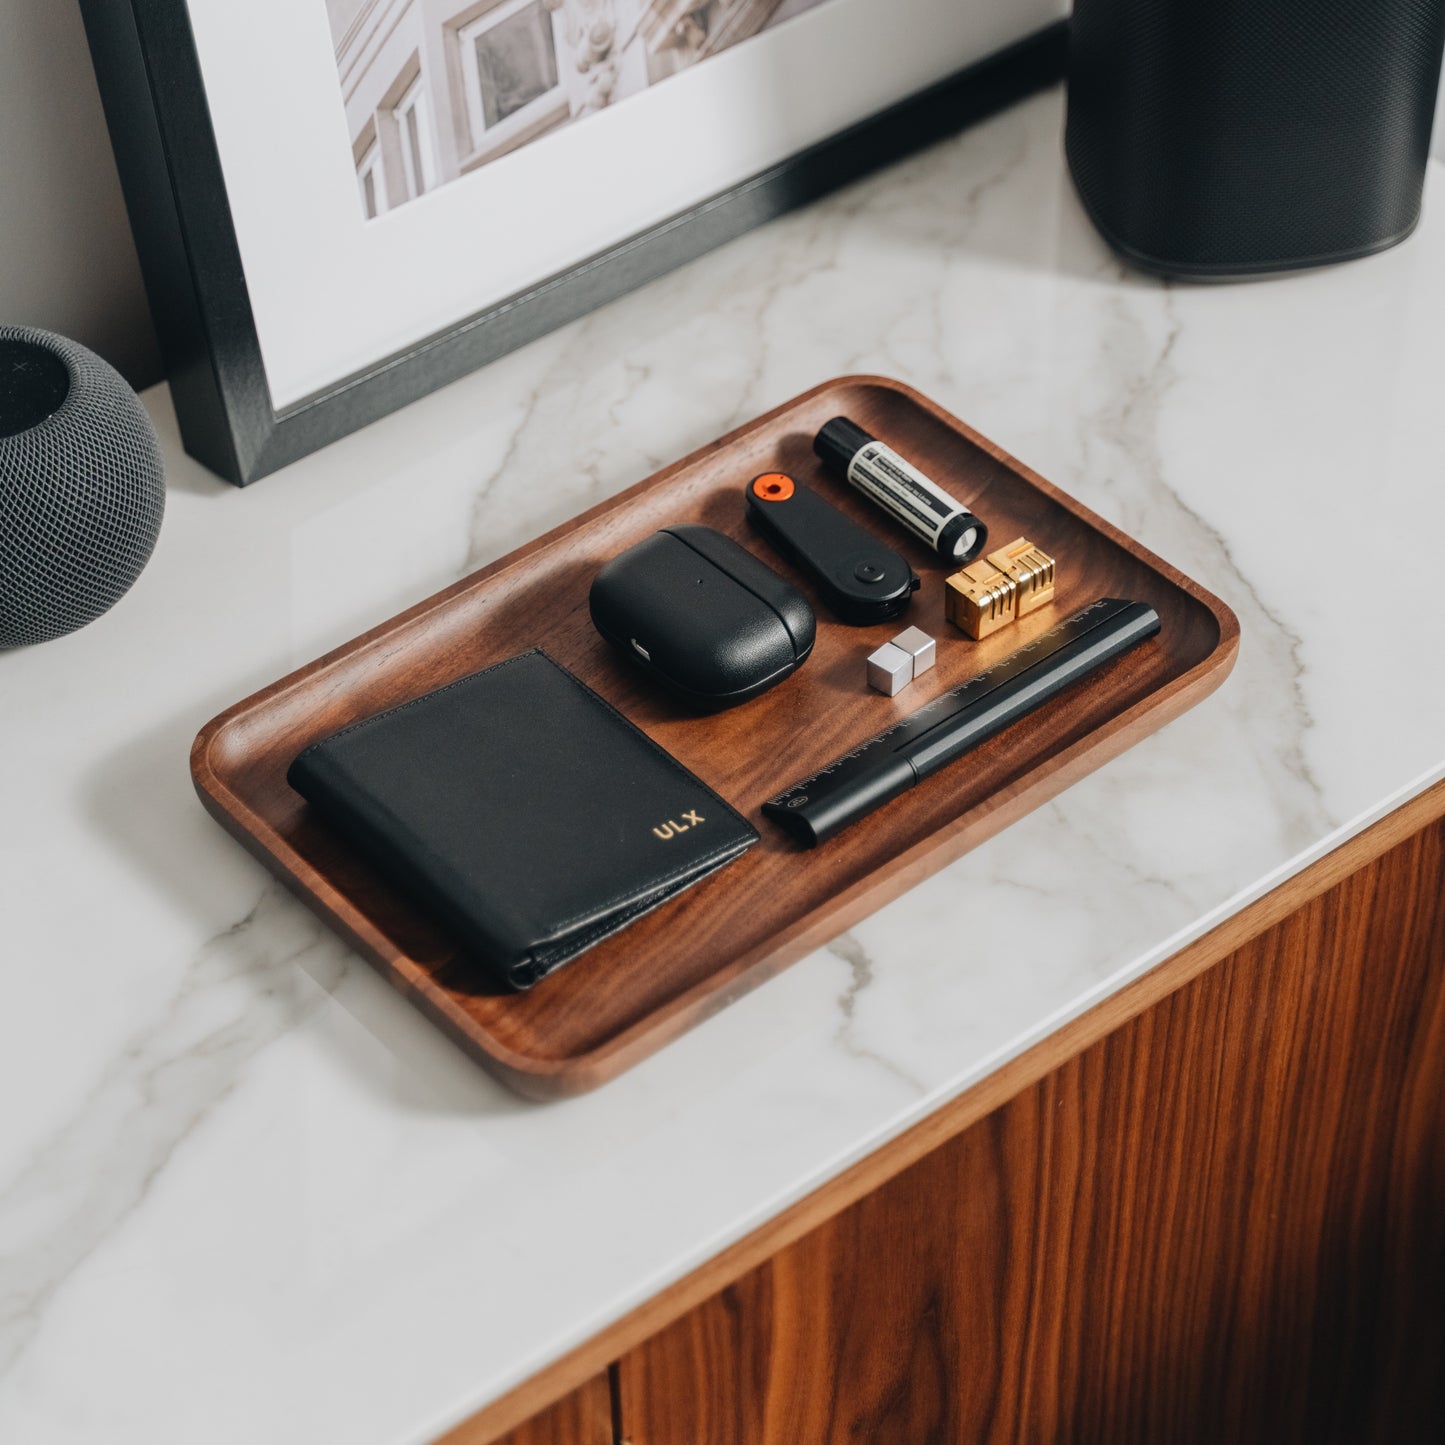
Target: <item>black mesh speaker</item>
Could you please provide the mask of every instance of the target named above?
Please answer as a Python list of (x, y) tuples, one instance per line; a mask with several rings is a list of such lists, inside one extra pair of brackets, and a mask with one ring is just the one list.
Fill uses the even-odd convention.
[(156, 435), (135, 393), (109, 364), (82, 346), (41, 330), (0, 327), (0, 648), (41, 641), (74, 631), (107, 610), (128, 590), (152, 554), (164, 511), (163, 463)]
[(1076, 0), (1072, 25), (1065, 151), (1083, 204), (1105, 239), (1135, 264), (1168, 274), (1203, 277), (1282, 270), (1353, 258), (1386, 248), (1408, 236), (1418, 218), (1445, 35), (1445, 0)]

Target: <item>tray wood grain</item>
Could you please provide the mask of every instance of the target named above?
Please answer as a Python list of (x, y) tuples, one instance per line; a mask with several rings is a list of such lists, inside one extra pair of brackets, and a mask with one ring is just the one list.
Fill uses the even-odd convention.
[[(914, 390), (882, 377), (843, 377), (807, 392), (230, 708), (201, 729), (191, 754), (195, 787), (213, 815), (480, 1063), (522, 1094), (541, 1099), (585, 1091), (606, 1081), (1199, 702), (1226, 678), (1238, 650), (1238, 624), (1229, 607)], [(584, 955), (525, 994), (499, 993), (482, 982), (445, 933), (326, 829), (284, 781), (291, 759), (314, 740), (535, 644), (545, 648), (755, 821), (764, 840), (745, 857)], [(819, 606), (815, 653), (799, 674), (759, 699), (721, 715), (692, 716), (616, 660), (591, 626), (586, 604), (591, 578), (606, 559), (666, 524), (698, 521), (727, 533), (786, 572), (746, 522), (742, 489), (756, 473), (781, 469), (816, 488), (907, 555), (924, 582), (906, 619), (863, 629), (842, 626)], [(1107, 594), (1150, 602), (1161, 616), (1161, 634), (821, 847), (805, 851), (760, 816), (764, 800), (1001, 657), (1085, 602)], [(819, 467), (810, 446), (818, 426), (844, 413), (891, 444), (978, 511), (999, 544), (1023, 533), (1060, 561), (1055, 603), (978, 643), (944, 621), (942, 563)], [(909, 622), (939, 638), (936, 668), (892, 700), (865, 687), (863, 657)]]

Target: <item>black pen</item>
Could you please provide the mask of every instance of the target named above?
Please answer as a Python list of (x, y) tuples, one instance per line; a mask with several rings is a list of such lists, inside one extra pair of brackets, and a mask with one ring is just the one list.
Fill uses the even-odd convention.
[(879, 807), (1107, 663), (1157, 633), (1161, 622), (1152, 606), (1121, 599), (1101, 598), (1075, 613), (985, 671), (966, 681), (763, 805), (763, 813), (806, 844), (816, 845)]

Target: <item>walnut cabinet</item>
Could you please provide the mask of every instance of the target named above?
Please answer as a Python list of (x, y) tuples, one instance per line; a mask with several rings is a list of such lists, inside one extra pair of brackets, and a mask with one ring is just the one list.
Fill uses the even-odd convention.
[(446, 1437), (446, 1445), (1013, 1445), (1025, 1442), (1439, 1442), (1445, 1431), (1445, 786), (1408, 804), (1004, 1069)]

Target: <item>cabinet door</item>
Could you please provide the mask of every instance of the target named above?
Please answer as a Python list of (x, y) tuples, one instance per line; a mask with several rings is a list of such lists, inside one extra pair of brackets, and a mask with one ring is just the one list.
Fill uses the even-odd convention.
[(1438, 823), (1355, 873), (818, 1228), (620, 1360), (618, 1396), (623, 1437), (633, 1445), (1009, 1445), (1019, 1442), (1169, 1442), (1174, 1445), (1445, 1441), (1445, 829)]

